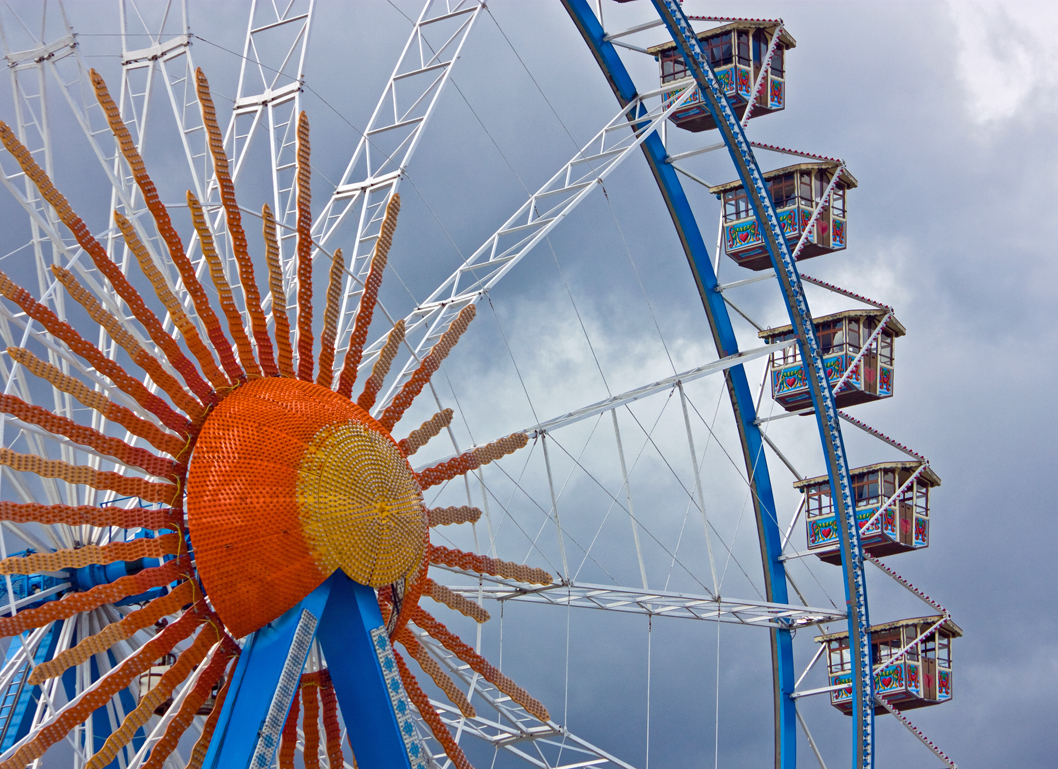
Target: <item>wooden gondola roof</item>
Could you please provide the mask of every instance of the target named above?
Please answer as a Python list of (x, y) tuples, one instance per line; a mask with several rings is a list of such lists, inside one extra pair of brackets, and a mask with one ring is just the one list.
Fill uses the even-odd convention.
[[(843, 318), (856, 317), (872, 317), (880, 321), (890, 310), (882, 308), (862, 308), (838, 312), (813, 318), (813, 323), (817, 324)], [(766, 340), (792, 332), (792, 325), (788, 324), (783, 326), (765, 329), (757, 334), (759, 338)], [(906, 328), (896, 319), (895, 315), (887, 322), (887, 328), (893, 332), (894, 337), (903, 337), (906, 333)]]
[[(726, 32), (738, 30), (764, 29), (772, 33), (782, 22), (778, 20), (754, 19), (735, 19), (726, 24), (696, 33), (699, 40)], [(676, 48), (676, 43), (669, 41), (647, 48), (647, 52), (654, 55)], [(784, 27), (780, 36), (780, 40), (788, 50), (796, 47), (796, 41)]]
[[(916, 460), (907, 461), (899, 461), (881, 462), (861, 467), (850, 468), (850, 474), (854, 475), (882, 470), (906, 470), (915, 471), (924, 463)], [(800, 489), (829, 481), (829, 476), (825, 475), (796, 481), (792, 486), (796, 489)], [(941, 485), (941, 480), (928, 464), (920, 477), (925, 479), (933, 488)]]
[[(803, 170), (815, 170), (819, 169), (832, 170), (841, 166), (839, 161), (808, 161), (764, 172), (763, 177), (767, 180), (790, 173)], [(714, 195), (743, 187), (742, 181), (737, 180), (707, 188)], [(849, 190), (858, 187), (858, 181), (846, 168), (841, 171), (841, 179)]]
[[(934, 624), (942, 619), (944, 615), (931, 616), (905, 619), (871, 626), (869, 631), (873, 633), (911, 625), (924, 624)], [(963, 637), (963, 632), (961, 628), (948, 617), (939, 628), (952, 637)], [(818, 644), (834, 640), (847, 639), (849, 634), (847, 630), (842, 632), (829, 633), (818, 636), (814, 639)]]

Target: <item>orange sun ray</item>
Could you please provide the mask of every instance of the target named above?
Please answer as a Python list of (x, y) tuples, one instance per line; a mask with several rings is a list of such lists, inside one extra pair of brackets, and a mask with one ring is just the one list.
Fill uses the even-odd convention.
[(311, 229), (312, 224), (311, 203), (311, 153), (308, 118), (306, 112), (300, 112), (297, 125), (296, 220), (296, 250), (298, 287), (297, 292), (297, 310), (298, 378), (304, 381), (312, 381), (314, 367), (312, 322), (313, 316), (312, 297), (313, 291), (311, 254), (312, 250)]
[(437, 740), (440, 744), (456, 769), (473, 769), (461, 748), (456, 742), (436, 711), (430, 703), (427, 696), (409, 670), (401, 654), (394, 649), (394, 658), (398, 667), (399, 673), (409, 697)]
[(490, 463), (523, 447), (528, 444), (528, 436), (523, 433), (515, 433), (481, 447), (476, 448), (430, 468), (425, 469), (417, 474), (421, 486), (424, 490)]
[(320, 696), (322, 708), (322, 716), (325, 738), (325, 749), (331, 769), (340, 769), (344, 764), (341, 737), (341, 730), (338, 716), (336, 695), (329, 672), (322, 668), (319, 672), (320, 680)]
[(400, 209), (400, 196), (395, 192), (388, 201), (379, 234), (372, 253), (369, 272), (363, 288), (338, 385), (337, 392), (347, 397), (351, 397), (352, 388), (355, 383), (362, 356), (363, 347), (366, 342), (379, 289), (381, 285), (388, 254)]
[(167, 653), (205, 621), (205, 617), (190, 608), (177, 620), (166, 627), (139, 650), (103, 676), (90, 688), (84, 691), (59, 712), (43, 724), (41, 729), (31, 738), (22, 742), (7, 761), (0, 763), (0, 769), (23, 769), (32, 762), (41, 758), (49, 747), (65, 737), (69, 731), (86, 720), (90, 714), (107, 703), (117, 693), (131, 684), (134, 679), (148, 669), (153, 662)]
[(89, 255), (98, 270), (105, 275), (117, 293), (128, 305), (133, 314), (151, 338), (165, 353), (169, 361), (194, 390), (200, 387), (208, 388), (193, 365), (182, 352), (174, 339), (165, 331), (156, 315), (147, 307), (138, 293), (107, 254), (103, 246), (93, 237), (84, 223), (71, 207), (67, 200), (55, 187), (48, 176), (36, 163), (29, 151), (21, 144), (7, 125), (0, 120), (0, 140), (19, 163), (26, 175), (33, 181), (41, 195), (55, 210), (63, 224), (72, 232), (80, 245)]
[(104, 652), (118, 642), (131, 638), (136, 632), (153, 624), (163, 617), (176, 613), (183, 607), (197, 601), (201, 594), (195, 581), (189, 580), (180, 583), (169, 593), (151, 600), (146, 606), (130, 613), (120, 621), (107, 626), (101, 631), (84, 639), (75, 646), (59, 653), (54, 658), (36, 666), (28, 681), (34, 685), (60, 675), (69, 668), (87, 661), (91, 656)]
[[(213, 709), (207, 718), (203, 726), (201, 735), (195, 744), (185, 769), (201, 769), (203, 763), (206, 756), (220, 715), (234, 676), (228, 676), (217, 695)], [(233, 655), (232, 667), (236, 666), (239, 656), (239, 651)]]
[(290, 708), (281, 735), (281, 743), (278, 753), (278, 764), (280, 769), (295, 769), (295, 760), (297, 741), (297, 724), (300, 716), (302, 693), (302, 687), (299, 686), (293, 696)]
[(97, 527), (117, 527), (126, 529), (143, 528), (155, 530), (180, 528), (183, 520), (183, 511), (175, 508), (123, 508), (115, 506), (102, 507), (93, 505), (74, 506), (64, 505), (45, 505), (37, 503), (19, 503), (4, 501), (0, 503), (0, 519), (19, 523), (66, 524), (71, 526), (86, 525)]
[(403, 414), (422, 390), (458, 341), (476, 315), (476, 305), (468, 305), (462, 309), (410, 378), (404, 385), (392, 402), (384, 411), (379, 421), (387, 430), (391, 430), (401, 418)]
[(235, 343), (242, 369), (249, 378), (260, 378), (262, 374), (243, 324), (242, 315), (235, 302), (232, 290), (225, 276), (221, 258), (216, 248), (213, 236), (199, 200), (191, 191), (187, 191), (186, 197), (192, 216), (193, 225), (199, 236), (201, 250), (208, 264), (210, 277), (218, 293), (221, 309), (227, 320), (229, 332)]
[(434, 508), (427, 511), (430, 527), (467, 523), (476, 523), (480, 518), (482, 514), (480, 509), (470, 506), (453, 506), (442, 508)]
[[(131, 222), (116, 209), (113, 214), (116, 223), (121, 231), (126, 245), (136, 258), (142, 272), (154, 289), (156, 295), (165, 307), (182, 336), (215, 390), (222, 390), (232, 385), (217, 366), (212, 355), (202, 339), (196, 327), (170, 289), (165, 278), (155, 264), (149, 252), (140, 239)], [(195, 391), (199, 398), (207, 403), (216, 403), (217, 393), (204, 388)]]
[(372, 368), (371, 375), (365, 383), (364, 388), (357, 400), (358, 405), (366, 411), (370, 411), (388, 373), (393, 360), (405, 336), (405, 323), (402, 318), (396, 323), (387, 336), (387, 340)]
[(164, 735), (151, 749), (149, 760), (143, 765), (143, 769), (162, 769), (167, 759), (178, 745), (184, 733), (190, 726), (198, 711), (207, 700), (216, 684), (224, 674), (232, 660), (237, 658), (240, 648), (230, 637), (225, 634), (219, 645), (212, 653), (207, 664), (192, 690), (184, 700), (176, 715), (167, 726)]
[(456, 706), (465, 717), (472, 718), (476, 716), (476, 710), (451, 678), (442, 670), (440, 666), (417, 640), (409, 629), (405, 627), (396, 634), (396, 638), (408, 651), (411, 656), (415, 659), (422, 669), (446, 695), (451, 703)]
[(305, 769), (319, 769), (319, 746), (320, 742), (319, 721), (319, 678), (318, 673), (307, 673), (301, 679), (301, 689), (304, 712), (302, 723), (302, 729), (304, 737), (304, 743), (303, 758)]
[(334, 371), (335, 346), (337, 323), (340, 309), (339, 304), (342, 285), (342, 273), (345, 269), (341, 250), (340, 248), (335, 251), (330, 269), (324, 317), (324, 325), (320, 339), (320, 366), (316, 383), (330, 389), (333, 381)]
[(70, 296), (84, 308), (90, 317), (98, 323), (118, 345), (125, 349), (134, 362), (147, 373), (159, 388), (166, 393), (176, 406), (189, 416), (193, 422), (201, 420), (205, 412), (204, 406), (186, 392), (178, 382), (164, 368), (161, 362), (145, 349), (113, 314), (106, 310), (95, 296), (83, 287), (69, 271), (56, 265), (52, 265), (51, 270)]
[(88, 466), (71, 464), (61, 460), (49, 460), (34, 454), (24, 454), (0, 447), (0, 464), (8, 466), (21, 472), (30, 472), (44, 478), (58, 478), (75, 484), (86, 485), (96, 489), (113, 491), (122, 496), (137, 496), (147, 501), (167, 504), (171, 505), (179, 491), (178, 486), (168, 483), (160, 483), (148, 481), (141, 478), (125, 476), (111, 471), (100, 471)]
[(65, 437), (74, 442), (91, 448), (102, 454), (117, 458), (124, 464), (142, 469), (151, 475), (174, 481), (178, 478), (178, 464), (171, 460), (160, 457), (144, 449), (134, 447), (122, 440), (108, 436), (93, 429), (79, 424), (65, 417), (59, 416), (44, 408), (29, 404), (14, 396), (0, 394), (0, 412), (10, 414), (24, 423), (38, 426), (55, 435)]
[(293, 360), (293, 352), (290, 340), (290, 326), (284, 282), (280, 260), (280, 251), (275, 218), (269, 206), (265, 204), (262, 208), (263, 236), (266, 247), (266, 260), (269, 273), (269, 286), (272, 296), (271, 306), (275, 329), (279, 375), (285, 377), (294, 377)]
[(484, 678), (539, 720), (546, 723), (550, 720), (549, 712), (542, 704), (498, 670), (423, 609), (417, 606), (413, 611), (412, 619), (414, 623)]
[(102, 746), (86, 763), (85, 769), (103, 769), (116, 758), (120, 749), (130, 742), (138, 731), (154, 714), (156, 709), (167, 699), (178, 684), (186, 679), (205, 657), (210, 648), (222, 641), (224, 634), (213, 622), (207, 621), (190, 646), (179, 654), (175, 663), (163, 674), (158, 682), (126, 716), (119, 727), (111, 733)]
[(428, 578), (424, 594), (439, 603), (443, 604), (449, 608), (473, 619), (480, 624), (486, 622), (490, 619), (489, 613), (481, 605), (454, 592), (447, 587)]
[(141, 538), (126, 542), (114, 542), (103, 545), (86, 545), (73, 549), (62, 549), (47, 553), (36, 553), (24, 556), (15, 556), (0, 560), (0, 575), (15, 574), (28, 574), (72, 568), (79, 568), (93, 564), (103, 565), (119, 561), (133, 561), (145, 558), (159, 558), (169, 555), (177, 555), (185, 548), (180, 533), (171, 533), (153, 539)]
[(101, 393), (90, 389), (78, 380), (65, 374), (57, 368), (38, 358), (31, 352), (23, 348), (8, 347), (6, 352), (33, 374), (49, 382), (56, 389), (71, 395), (82, 404), (94, 410), (106, 419), (119, 424), (133, 434), (146, 440), (157, 449), (178, 458), (185, 453), (189, 446), (186, 442), (165, 432), (152, 423), (137, 416), (130, 410), (113, 402)]
[(275, 376), (279, 373), (275, 363), (271, 339), (268, 332), (266, 319), (261, 308), (261, 299), (256, 282), (253, 265), (249, 255), (246, 237), (241, 221), (241, 213), (237, 203), (221, 132), (216, 120), (215, 111), (206, 77), (200, 68), (196, 70), (197, 93), (208, 138), (208, 144), (213, 161), (215, 175), (219, 186), (232, 248), (236, 261), (243, 291), (245, 308), (250, 317), (254, 338), (257, 344), (259, 360), (266, 376)]
[(420, 427), (410, 433), (407, 438), (398, 441), (398, 447), (406, 457), (415, 454), (419, 448), (425, 445), (451, 423), (453, 416), (453, 410), (448, 408), (436, 414), (429, 420), (421, 424)]
[(159, 397), (149, 392), (143, 384), (129, 375), (120, 365), (104, 356), (100, 350), (86, 340), (68, 324), (62, 321), (49, 309), (35, 300), (27, 291), (13, 282), (4, 273), (0, 271), (0, 293), (18, 305), (30, 317), (39, 322), (51, 334), (65, 343), (72, 351), (114, 382), (120, 389), (132, 397), (144, 408), (158, 417), (161, 422), (171, 429), (186, 436), (191, 432), (192, 424), (188, 419), (179, 415)]
[(430, 545), (428, 556), (430, 563), (445, 565), (489, 575), (515, 580), (529, 584), (548, 585), (552, 583), (552, 575), (541, 569), (524, 565), (436, 545)]
[(95, 586), (87, 591), (68, 594), (57, 601), (48, 602), (37, 608), (25, 609), (12, 616), (0, 616), (0, 636), (11, 636), (59, 619), (67, 619), (78, 613), (92, 610), (106, 603), (113, 603), (129, 596), (139, 594), (156, 587), (161, 587), (176, 580), (186, 578), (191, 569), (190, 560), (187, 556), (164, 563), (160, 566), (147, 568), (133, 575), (122, 577), (110, 583)]

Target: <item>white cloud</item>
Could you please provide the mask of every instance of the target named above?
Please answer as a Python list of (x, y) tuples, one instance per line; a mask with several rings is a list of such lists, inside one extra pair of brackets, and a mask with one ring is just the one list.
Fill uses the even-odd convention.
[(1058, 49), (1058, 42), (1051, 32), (1058, 21), (1058, 7), (1048, 2), (1025, 2), (1011, 3), (1000, 0), (946, 0), (953, 21), (957, 48), (956, 63), (957, 76), (965, 93), (965, 107), (972, 120), (981, 125), (994, 125), (1023, 114), (1028, 108), (1031, 114), (1040, 114), (1041, 109), (1056, 104), (1051, 94), (1058, 83), (1058, 72), (1052, 64)]

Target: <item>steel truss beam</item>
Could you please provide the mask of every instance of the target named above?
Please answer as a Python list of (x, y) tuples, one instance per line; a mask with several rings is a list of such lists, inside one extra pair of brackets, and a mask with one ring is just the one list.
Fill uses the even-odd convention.
[[(669, 103), (661, 99), (661, 89), (643, 95), (625, 107), (513, 214), (510, 218), (422, 303), (406, 317), (406, 339), (414, 354), (405, 362), (376, 409), (382, 409), (411, 375), (418, 360), (440, 337), (463, 308), (476, 303), (589, 195), (623, 162), (637, 150), (691, 95), (694, 89), (688, 88)], [(366, 349), (362, 366), (372, 363), (385, 341), (384, 337)]]
[[(720, 599), (711, 596), (574, 582), (570, 583), (557, 583), (543, 587), (531, 587), (512, 581), (486, 576), (484, 585), (448, 586), (453, 591), (472, 599), (479, 597), (500, 601), (518, 601), (558, 606), (721, 622), (741, 625), (787, 629), (844, 620), (846, 615), (838, 610), (750, 600)], [(480, 575), (448, 569), (478, 580)]]
[[(390, 78), (340, 181), (313, 227), (313, 236), (324, 249), (345, 221), (355, 219), (356, 229), (337, 328), (337, 363), (344, 358), (375, 242), (379, 234), (386, 206), (399, 187), (403, 176), (449, 79), (467, 38), (485, 4), (482, 0), (427, 0), (412, 30)], [(294, 268), (288, 264), (288, 275), (295, 280)]]

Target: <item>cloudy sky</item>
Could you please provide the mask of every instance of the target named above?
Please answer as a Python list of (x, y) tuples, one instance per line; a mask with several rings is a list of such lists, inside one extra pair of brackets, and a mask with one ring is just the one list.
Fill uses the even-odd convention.
[[(888, 563), (947, 607), (967, 635), (955, 642), (955, 701), (911, 713), (912, 720), (961, 765), (1051, 766), (1057, 747), (1051, 703), (1058, 680), (1052, 532), (1046, 478), (1054, 476), (1056, 409), (1045, 392), (1055, 379), (1055, 250), (1051, 233), (1058, 82), (1055, 7), (1041, 2), (745, 2), (729, 5), (686, 0), (688, 14), (783, 18), (798, 47), (788, 55), (788, 109), (750, 123), (751, 139), (844, 159), (861, 186), (850, 194), (849, 250), (803, 264), (804, 272), (893, 306), (909, 334), (898, 343), (896, 397), (851, 413), (928, 457), (944, 484), (934, 493), (931, 547)], [(635, 154), (493, 290), (436, 387), (437, 401), (460, 411), (456, 436), (464, 448), (717, 358), (690, 273), (642, 157)], [(382, 300), (399, 318), (445, 278), (617, 111), (611, 92), (560, 3), (494, 2), (478, 21), (402, 186), (404, 209)], [(767, 637), (760, 630), (675, 621), (511, 605), (484, 631), (483, 649), (578, 734), (639, 767), (649, 763), (664, 766), (740, 766), (769, 760)], [(649, 586), (701, 594), (717, 578), (723, 596), (757, 598), (761, 569), (727, 401), (712, 377), (686, 387), (713, 540), (708, 542), (696, 508), (679, 394), (664, 393), (619, 415)], [(477, 546), (588, 582), (638, 585), (641, 578), (615, 455), (613, 423), (608, 415), (556, 434), (550, 447), (564, 532), (556, 537), (539, 442), (488, 482), (495, 529), (477, 528)], [(316, 200), (323, 200), (340, 176), (406, 38), (417, 3), (371, 1), (351, 10), (334, 1), (317, 3), (302, 103), (312, 118)], [(225, 118), (236, 89), (245, 11), (232, 2), (219, 9), (192, 2), (193, 55), (206, 70)], [(69, 7), (86, 62), (117, 83), (120, 60), (113, 3)], [(106, 228), (98, 164), (71, 148), (56, 176), (94, 229)], [(159, 100), (149, 124), (148, 161), (173, 200), (186, 187), (166, 105)], [(847, 764), (849, 720), (817, 698), (800, 702), (829, 767)], [(790, 419), (768, 429), (802, 476), (822, 473), (816, 432), (809, 420)], [(931, 765), (931, 754), (889, 716), (879, 717), (879, 766)], [(789, 568), (811, 605), (843, 601), (838, 570), (802, 560)], [(930, 611), (872, 570), (872, 619), (877, 622)], [(731, 297), (764, 326), (786, 323), (775, 287), (763, 283)], [(707, 244), (715, 243), (717, 205), (702, 188), (685, 179)], [(796, 506), (790, 475), (771, 453), (767, 456), (784, 527)], [(900, 457), (878, 442), (846, 432), (853, 465)], [(722, 152), (686, 164), (713, 185), (735, 177)], [(610, 28), (651, 17), (649, 3), (617, 4), (602, 3)], [(252, 209), (268, 198), (260, 166), (240, 179), (240, 200)], [(627, 51), (626, 63), (642, 91), (657, 83), (654, 60)], [(26, 241), (17, 209), (0, 207), (12, 251)], [(817, 313), (847, 308), (848, 301), (817, 290), (808, 296)], [(714, 142), (715, 138), (672, 131), (673, 152)], [(813, 632), (803, 631), (794, 643), (800, 666), (814, 654)], [(719, 268), (722, 282), (749, 276), (730, 261)], [(755, 329), (736, 322), (741, 348), (754, 346)], [(652, 30), (635, 43), (663, 42), (663, 30)], [(816, 763), (802, 740), (799, 765)], [(826, 685), (818, 668), (803, 686)], [(760, 364), (748, 367), (751, 384), (761, 380)], [(765, 393), (760, 412), (776, 413)], [(430, 403), (407, 418), (429, 417)]]

